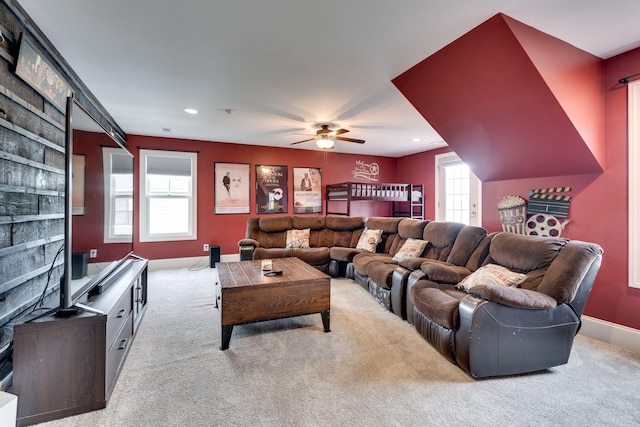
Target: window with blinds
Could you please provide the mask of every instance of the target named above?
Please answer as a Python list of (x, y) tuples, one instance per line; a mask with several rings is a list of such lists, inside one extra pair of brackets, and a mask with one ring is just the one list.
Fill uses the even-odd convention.
[(155, 150), (140, 150), (140, 241), (192, 240), (197, 238), (196, 229), (196, 197), (197, 153), (170, 152)]
[(104, 192), (105, 216), (104, 243), (116, 243), (131, 242), (133, 231), (133, 157), (120, 149), (103, 147)]

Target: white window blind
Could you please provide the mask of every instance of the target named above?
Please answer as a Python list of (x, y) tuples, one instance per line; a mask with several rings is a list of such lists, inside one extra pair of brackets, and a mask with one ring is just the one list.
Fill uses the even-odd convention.
[(140, 150), (140, 168), (141, 172), (140, 187), (141, 191), (140, 240), (147, 241), (193, 240), (197, 238), (196, 225), (197, 163), (197, 153), (172, 152), (155, 150)]

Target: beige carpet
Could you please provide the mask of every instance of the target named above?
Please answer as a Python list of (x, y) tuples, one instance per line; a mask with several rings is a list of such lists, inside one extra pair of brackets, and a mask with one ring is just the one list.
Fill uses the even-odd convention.
[(640, 358), (617, 348), (578, 335), (569, 364), (539, 374), (477, 381), (443, 358), (406, 322), (381, 307), (358, 285), (348, 279), (332, 280), (331, 332), (324, 334), (320, 314), (235, 327), (228, 351), (220, 351), (219, 314), (213, 303), (214, 270), (207, 268), (196, 271), (177, 269), (151, 272), (149, 278), (149, 306), (107, 409), (43, 424), (53, 426), (413, 426), (421, 425), (518, 426), (640, 426)]

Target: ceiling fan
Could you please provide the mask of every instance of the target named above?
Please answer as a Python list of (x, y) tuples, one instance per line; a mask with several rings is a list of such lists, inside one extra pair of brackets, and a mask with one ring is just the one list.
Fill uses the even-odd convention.
[(294, 145), (315, 140), (318, 147), (326, 150), (334, 148), (335, 141), (343, 141), (357, 143), (361, 144), (365, 143), (365, 140), (349, 138), (338, 136), (339, 135), (349, 132), (349, 130), (341, 128), (334, 131), (330, 129), (331, 124), (320, 124), (320, 129), (317, 130), (315, 137), (292, 143), (289, 145)]

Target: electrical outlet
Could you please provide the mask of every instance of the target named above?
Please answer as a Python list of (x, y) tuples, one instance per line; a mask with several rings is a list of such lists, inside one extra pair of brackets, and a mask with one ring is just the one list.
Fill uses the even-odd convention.
[(91, 249), (90, 252), (90, 258), (96, 258), (97, 256), (97, 249)]
[(209, 250), (209, 244), (204, 244), (203, 247), (203, 251), (208, 252)]

